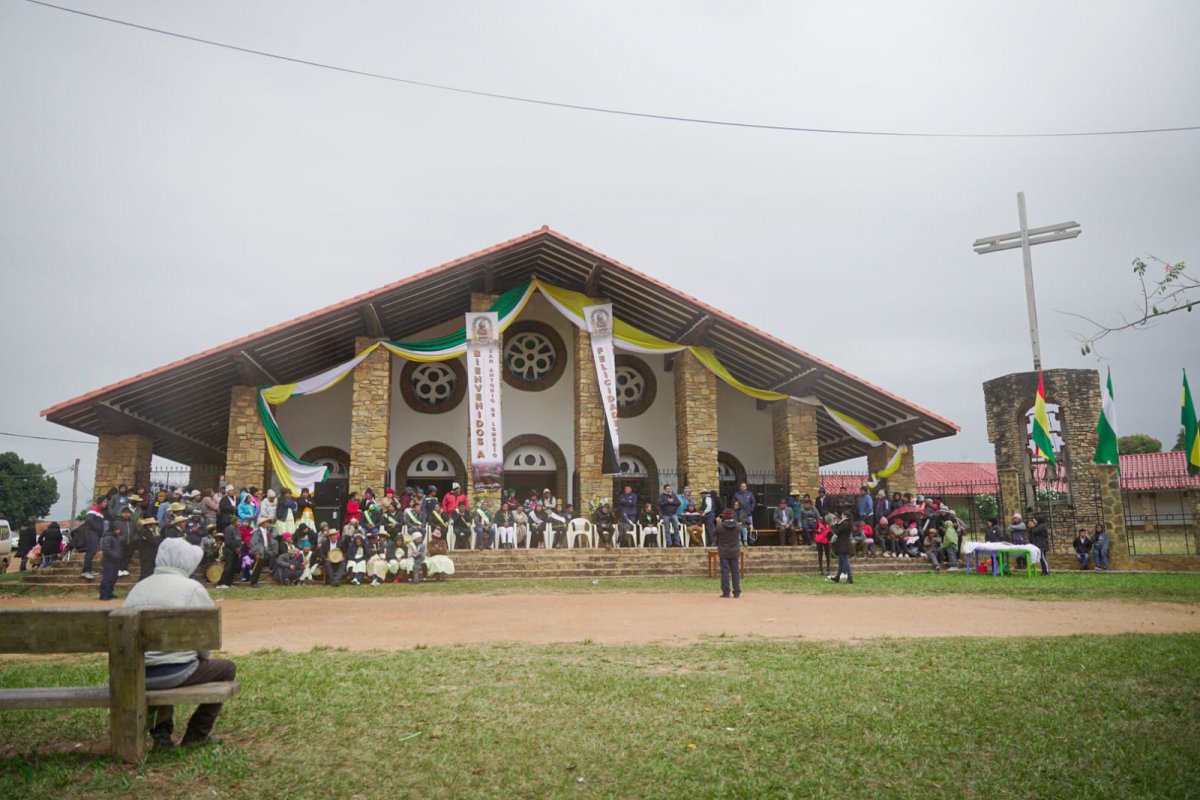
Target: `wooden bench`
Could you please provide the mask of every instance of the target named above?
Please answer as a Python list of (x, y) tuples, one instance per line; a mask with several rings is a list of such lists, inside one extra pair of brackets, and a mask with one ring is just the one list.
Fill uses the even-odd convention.
[(241, 690), (237, 681), (198, 684), (166, 690), (146, 691), (144, 655), (146, 651), (205, 650), (220, 648), (220, 609), (131, 608), (107, 609), (69, 609), (0, 610), (0, 653), (38, 654), (107, 652), (110, 678), (107, 686), (0, 689), (0, 710), (106, 707), (110, 710), (109, 723), (112, 754), (128, 761), (140, 760), (147, 752), (147, 705), (186, 705), (225, 702)]

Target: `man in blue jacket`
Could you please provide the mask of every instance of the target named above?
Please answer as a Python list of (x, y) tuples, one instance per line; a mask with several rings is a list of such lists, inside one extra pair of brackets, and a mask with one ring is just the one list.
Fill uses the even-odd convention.
[(866, 523), (873, 524), (873, 520), (874, 504), (871, 498), (868, 485), (864, 484), (860, 487), (860, 494), (856, 501), (856, 518)]
[(618, 497), (616, 503), (618, 513), (632, 526), (636, 521), (638, 510), (638, 496), (632, 491), (632, 486), (627, 484), (623, 488), (622, 492)]
[(681, 543), (679, 537), (679, 519), (678, 515), (681, 504), (681, 500), (669, 484), (664, 486), (658, 501), (658, 506), (667, 539), (667, 546), (672, 547), (679, 547)]

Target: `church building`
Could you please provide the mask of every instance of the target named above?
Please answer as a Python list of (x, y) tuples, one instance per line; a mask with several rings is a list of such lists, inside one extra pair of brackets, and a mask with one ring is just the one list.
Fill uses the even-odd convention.
[[(523, 496), (545, 488), (584, 511), (595, 498), (612, 497), (622, 483), (633, 483), (643, 497), (656, 497), (663, 483), (729, 492), (739, 481), (815, 495), (821, 466), (865, 455), (869, 469), (890, 491), (916, 491), (913, 445), (954, 434), (958, 426), (721, 311), (719, 294), (697, 298), (544, 227), (533, 232), (43, 410), (48, 420), (99, 438), (95, 478), (97, 495), (117, 484), (147, 485), (153, 454), (191, 466), (190, 486), (282, 487), (312, 481), (320, 502), (333, 508), (353, 489), (434, 485), (442, 492), (454, 481), (474, 492), (484, 439), (478, 413), (494, 413), (494, 479)], [(496, 385), (486, 387), (470, 351), (477, 331), (465, 326), (471, 312), (495, 312)], [(774, 314), (787, 306), (764, 286), (762, 307)], [(612, 337), (609, 351), (593, 344), (602, 333)], [(596, 307), (612, 318), (593, 328)], [(496, 409), (484, 402), (490, 388)], [(703, 284), (688, 291), (716, 291)]]

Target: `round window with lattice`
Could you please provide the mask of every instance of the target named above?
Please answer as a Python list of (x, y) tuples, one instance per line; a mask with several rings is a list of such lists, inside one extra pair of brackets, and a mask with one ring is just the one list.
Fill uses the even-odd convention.
[(618, 416), (624, 418), (638, 416), (649, 408), (656, 396), (656, 381), (653, 371), (645, 361), (632, 355), (618, 354), (615, 360), (615, 375)]
[(456, 407), (464, 396), (466, 385), (464, 368), (456, 358), (445, 362), (408, 362), (402, 371), (400, 379), (401, 392), (410, 408), (421, 413), (443, 413)]
[(551, 326), (530, 320), (511, 325), (504, 333), (504, 378), (510, 385), (520, 389), (533, 391), (545, 389), (554, 384), (564, 371), (566, 363), (565, 350), (562, 339)]

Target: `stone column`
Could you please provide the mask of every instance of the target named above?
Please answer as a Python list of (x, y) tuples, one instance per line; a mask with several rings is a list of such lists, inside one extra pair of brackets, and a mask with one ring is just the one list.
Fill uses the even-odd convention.
[(1109, 534), (1110, 542), (1109, 564), (1111, 569), (1123, 570), (1132, 568), (1132, 561), (1129, 555), (1127, 531), (1118, 468), (1113, 465), (1095, 465), (1100, 492), (1101, 517)]
[[(692, 488), (694, 496), (699, 497), (700, 491), (706, 489), (718, 490), (718, 433), (716, 376), (697, 360), (689, 350), (679, 352), (674, 361), (676, 442), (677, 446), (677, 468), (686, 478), (686, 484)], [(678, 482), (685, 482), (682, 476)]]
[(235, 386), (231, 388), (226, 457), (226, 481), (239, 489), (251, 486), (262, 488), (264, 484), (264, 464), (266, 457), (265, 435), (258, 415), (257, 402), (258, 389), (253, 386)]
[[(890, 496), (893, 492), (910, 493), (916, 496), (918, 492), (915, 469), (915, 461), (913, 449), (911, 444), (903, 455), (896, 471), (891, 477), (886, 479), (886, 490)], [(872, 474), (882, 471), (887, 465), (894, 452), (885, 445), (881, 445), (868, 451), (868, 471)]]
[[(391, 353), (383, 348), (378, 348), (354, 368), (351, 416), (349, 491), (361, 492), (370, 486), (378, 495), (382, 495), (388, 467), (391, 402)], [(355, 341), (355, 352), (359, 353), (376, 342), (375, 338), (357, 337)]]
[(1016, 513), (1025, 513), (1021, 503), (1021, 488), (1022, 474), (1018, 469), (998, 469), (998, 479), (1000, 490), (1000, 516), (999, 523), (1006, 526), (1011, 520), (1012, 515)]
[(575, 429), (574, 433), (575, 471), (578, 481), (578, 493), (575, 498), (576, 512), (582, 515), (588, 512), (591, 502), (601, 497), (611, 498), (613, 491), (613, 479), (602, 474), (605, 427), (606, 423), (590, 341), (590, 335), (577, 327), (573, 327), (573, 354), (575, 370), (574, 395)]
[[(91, 501), (104, 494), (111, 488), (124, 483), (132, 490), (149, 484), (153, 442), (151, 438), (138, 434), (101, 434), (99, 437), (92, 498), (84, 498)], [(89, 501), (85, 506), (91, 506)]]
[(209, 489), (216, 489), (224, 470), (224, 464), (201, 463), (190, 465), (189, 487), (202, 490)]
[(816, 413), (816, 407), (789, 398), (772, 405), (772, 426), (776, 480), (785, 486), (786, 491), (795, 491), (815, 497), (820, 483), (819, 472), (819, 446)]

